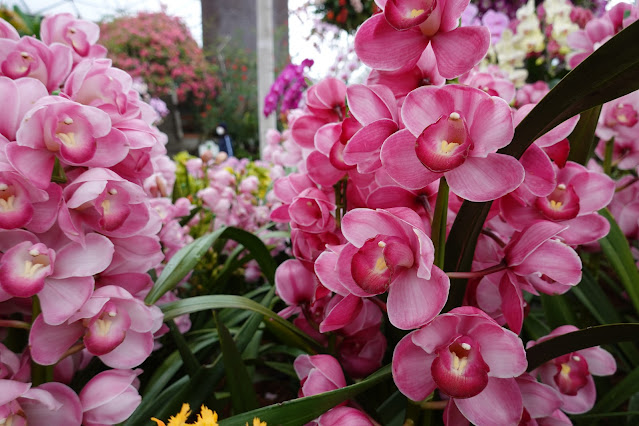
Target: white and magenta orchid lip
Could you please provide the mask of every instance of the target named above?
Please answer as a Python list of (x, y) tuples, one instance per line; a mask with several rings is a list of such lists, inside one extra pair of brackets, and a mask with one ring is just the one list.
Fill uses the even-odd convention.
[(553, 378), (555, 383), (562, 394), (573, 396), (577, 395), (578, 391), (583, 388), (588, 384), (588, 378), (590, 374), (587, 362), (585, 358), (577, 353), (570, 353), (555, 359), (554, 363), (557, 368), (557, 372)]
[(415, 148), (416, 154), (422, 164), (431, 171), (435, 173), (442, 173), (453, 169), (463, 164), (468, 156), (469, 152), (473, 147), (473, 143), (469, 135), (465, 121), (461, 115), (457, 112), (452, 112), (448, 117), (442, 116), (434, 123), (425, 128), (421, 135), (416, 139)]
[(106, 354), (112, 351), (124, 341), (127, 331), (131, 326), (131, 319), (125, 309), (119, 309), (115, 302), (110, 301), (104, 305), (101, 313), (97, 316), (93, 318), (87, 326), (87, 331), (83, 340), (86, 347), (90, 353), (98, 356)]
[(540, 212), (548, 218), (552, 220), (565, 220), (572, 219), (578, 216), (580, 210), (579, 197), (572, 185), (559, 184), (552, 193), (545, 197), (536, 198), (535, 205)]
[(25, 241), (11, 248), (5, 253), (0, 261), (0, 285), (3, 290), (15, 297), (30, 297), (36, 294), (42, 290), (45, 284), (45, 278), (51, 275), (53, 271), (53, 264), (55, 260), (55, 252), (47, 248), (44, 244), (40, 243), (33, 244), (31, 241)]
[(482, 358), (478, 343), (468, 336), (460, 336), (449, 345), (441, 348), (437, 351), (437, 356), (431, 366), (431, 372), (433, 379), (441, 391), (454, 398), (469, 398), (478, 394), (487, 386), (489, 367)]
[(426, 21), (434, 10), (437, 4), (437, 0), (412, 0), (404, 1), (390, 0), (386, 2), (384, 9), (384, 15), (389, 25), (397, 30), (405, 30), (419, 25)]
[(354, 254), (351, 263), (353, 279), (364, 291), (373, 295), (385, 292), (390, 286), (397, 273), (396, 268), (400, 267), (409, 268), (413, 266), (415, 259), (412, 251), (409, 245), (402, 238), (382, 235), (379, 235), (366, 241), (362, 247)]

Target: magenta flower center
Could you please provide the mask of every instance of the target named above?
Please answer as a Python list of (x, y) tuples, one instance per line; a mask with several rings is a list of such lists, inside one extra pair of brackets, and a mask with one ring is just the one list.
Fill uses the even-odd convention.
[(638, 121), (638, 114), (636, 110), (631, 105), (620, 103), (613, 108), (608, 114), (606, 121), (606, 126), (612, 127), (616, 125), (620, 125), (628, 127), (633, 127)]
[(479, 394), (488, 384), (488, 373), (490, 369), (481, 356), (479, 345), (471, 338), (467, 336), (460, 336), (449, 345), (441, 348), (437, 352), (437, 357), (431, 365), (431, 374), (440, 391), (454, 398), (469, 398)]
[(0, 182), (0, 213), (15, 211), (14, 202), (16, 197), (15, 190), (15, 186)]
[(572, 185), (559, 184), (551, 194), (544, 198), (538, 198), (535, 203), (535, 205), (540, 212), (550, 220), (566, 220), (574, 218), (578, 215), (580, 209), (579, 202), (579, 198)]
[(556, 359), (555, 364), (558, 370), (554, 377), (555, 383), (563, 394), (574, 396), (582, 388), (588, 384), (588, 376), (590, 375), (587, 361), (577, 353), (571, 353)]
[(448, 117), (444, 116), (440, 117), (438, 121), (427, 127), (417, 139), (415, 147), (417, 156), (421, 163), (432, 172), (441, 173), (454, 169), (464, 163), (473, 145), (471, 140), (464, 120), (459, 113), (453, 112)]
[(385, 292), (390, 286), (401, 269), (412, 267), (415, 259), (411, 248), (405, 241), (398, 237), (378, 235), (374, 238), (367, 240), (361, 248), (353, 256), (351, 264), (352, 275), (355, 282), (365, 291), (373, 295)]

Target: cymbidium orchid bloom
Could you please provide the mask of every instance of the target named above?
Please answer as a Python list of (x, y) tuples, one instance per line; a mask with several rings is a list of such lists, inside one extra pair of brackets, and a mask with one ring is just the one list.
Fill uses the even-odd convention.
[(83, 413), (83, 425), (88, 426), (96, 426), (118, 424), (124, 421), (130, 416), (142, 400), (137, 389), (139, 385), (137, 377), (143, 370), (109, 370), (96, 374), (83, 388), (79, 395)]
[(355, 408), (343, 406), (339, 406), (330, 410), (309, 424), (312, 426), (338, 426), (342, 425), (357, 426), (373, 426), (374, 424), (365, 413)]
[(73, 59), (76, 64), (84, 58), (91, 57), (96, 58), (101, 57), (105, 57), (107, 52), (105, 47), (97, 44), (100, 31), (99, 27), (96, 23), (85, 20), (77, 19), (67, 12), (46, 17), (42, 20), (40, 30), (40, 37), (45, 44), (60, 43), (67, 45), (73, 49)]
[(107, 285), (96, 290), (91, 297), (65, 324), (49, 325), (40, 317), (36, 318), (30, 334), (31, 355), (34, 360), (43, 365), (55, 364), (71, 346), (81, 337), (88, 352), (99, 357), (108, 367), (124, 369), (136, 367), (149, 356), (153, 348), (153, 334), (160, 328), (162, 315), (156, 306), (149, 307), (119, 286)]
[(345, 102), (346, 92), (346, 85), (341, 81), (335, 78), (328, 78), (323, 80), (315, 85), (311, 86), (306, 94), (306, 104), (310, 114), (303, 115), (295, 119), (291, 126), (291, 134), (296, 143), (303, 148), (310, 149), (314, 148), (315, 144), (315, 134), (321, 127), (329, 123), (336, 123), (341, 121), (345, 118), (346, 110)]
[(596, 131), (596, 135), (600, 138), (600, 142), (597, 148), (597, 153), (601, 159), (605, 156), (605, 143), (614, 138), (614, 143), (612, 161), (618, 168), (626, 170), (633, 170), (639, 163), (639, 148), (637, 141), (639, 134), (639, 92), (633, 92), (603, 105)]
[(480, 309), (467, 306), (457, 308), (438, 316), (420, 329), (410, 333), (401, 340), (395, 348), (392, 361), (393, 379), (401, 392), (414, 401), (424, 400), (436, 389), (450, 397), (447, 410), (457, 410), (472, 423), (479, 426), (506, 425), (517, 425), (521, 417), (523, 408), (522, 396), (515, 379), (526, 371), (527, 363), (523, 344), (516, 334), (500, 326)]
[(86, 234), (84, 246), (64, 239), (55, 246), (42, 244), (36, 236), (26, 231), (19, 230), (3, 231), (0, 243), (0, 252), (4, 253), (0, 261), (0, 299), (7, 300), (12, 297), (29, 297), (37, 294), (41, 304), (44, 321), (51, 325), (61, 324), (73, 315), (92, 295), (94, 284), (94, 275), (103, 271), (110, 264), (113, 254), (113, 244), (104, 236), (94, 233)]
[(468, 71), (484, 57), (490, 45), (490, 33), (487, 28), (478, 26), (459, 27), (459, 19), (468, 4), (470, 0), (388, 0), (376, 2), (384, 9), (383, 13), (374, 15), (362, 24), (355, 36), (355, 49), (359, 58), (367, 65), (376, 70), (391, 71), (410, 68), (416, 64), (427, 47), (431, 45), (439, 74), (445, 78), (452, 79)]
[(567, 37), (567, 44), (573, 51), (567, 57), (567, 61), (570, 68), (574, 68), (599, 47), (607, 41), (613, 36), (639, 18), (639, 9), (634, 5), (623, 2), (616, 5), (603, 16), (588, 22), (583, 30), (579, 30), (569, 34)]
[(64, 384), (53, 382), (45, 383), (33, 388), (30, 383), (24, 383), (11, 380), (0, 380), (0, 424), (11, 426), (43, 425), (60, 426), (80, 426), (82, 422), (82, 408), (78, 397), (73, 390)]
[(379, 152), (385, 139), (399, 129), (399, 113), (393, 92), (384, 85), (352, 85), (347, 88), (347, 98), (350, 112), (363, 127), (356, 132), (346, 143), (343, 156), (346, 165), (356, 165), (359, 173), (371, 173), (382, 167)]
[[(596, 389), (592, 375), (605, 376), (614, 374), (616, 370), (616, 361), (612, 355), (600, 347), (596, 346), (570, 353), (562, 356), (546, 363), (532, 372), (533, 377), (539, 375), (542, 382), (557, 390), (562, 401), (561, 409), (567, 413), (578, 414), (589, 411), (594, 405), (596, 398)], [(535, 341), (531, 341), (526, 345), (529, 349), (534, 345), (561, 335), (578, 330), (575, 326), (565, 325), (553, 330), (550, 334)]]
[(581, 281), (581, 273), (582, 263), (576, 252), (557, 237), (567, 226), (547, 221), (539, 221), (514, 234), (505, 248), (505, 263), (512, 274), (508, 274), (509, 279), (517, 279), (526, 290), (534, 294), (538, 291), (548, 294), (562, 294)]
[(339, 363), (336, 359), (329, 355), (301, 355), (296, 358), (294, 362), (294, 368), (296, 373), (300, 380), (300, 384), (299, 397), (310, 396), (345, 387), (346, 383), (343, 372)]
[(65, 165), (103, 167), (113, 166), (122, 160), (128, 152), (128, 143), (120, 131), (112, 129), (109, 115), (99, 109), (73, 102), (58, 96), (50, 96), (41, 99), (28, 111), (17, 132), (15, 144), (9, 144), (6, 149), (9, 160), (14, 167), (40, 188), (46, 188), (50, 181), (56, 157)]
[(440, 312), (446, 301), (450, 284), (448, 278), (440, 268), (433, 266), (434, 250), (432, 242), (426, 233), (421, 217), (408, 208), (394, 208), (386, 210), (355, 209), (348, 212), (342, 219), (342, 231), (347, 242), (334, 256), (327, 252), (319, 257), (316, 263), (316, 270), (323, 285), (338, 294), (351, 294), (358, 297), (371, 297), (388, 292), (387, 306), (390, 323), (401, 329), (410, 329), (418, 327), (429, 321)]
[(4, 76), (0, 76), (0, 90), (4, 95), (7, 102), (11, 102), (14, 107), (6, 109), (0, 117), (0, 134), (4, 136), (10, 141), (15, 141), (18, 129), (25, 115), (34, 105), (37, 100), (48, 95), (47, 89), (41, 81), (34, 78), (28, 77), (13, 79)]
[(461, 85), (450, 85), (442, 88), (424, 87), (412, 91), (405, 99), (401, 113), (406, 129), (398, 131), (385, 140), (381, 153), (381, 160), (386, 171), (399, 185), (407, 189), (419, 190), (441, 177), (445, 177), (451, 191), (462, 198), (472, 201), (486, 201), (498, 198), (516, 189), (524, 181), (524, 168), (514, 157), (495, 153), (498, 149), (507, 145), (512, 139), (514, 131), (510, 107), (503, 99), (489, 95), (481, 90)]
[(158, 233), (161, 221), (157, 213), (152, 209), (148, 203), (146, 195), (141, 187), (122, 178), (111, 170), (102, 168), (92, 168), (83, 173), (66, 186), (63, 192), (65, 203), (60, 212), (59, 221), (62, 229), (68, 237), (75, 241), (82, 242), (84, 233), (88, 230), (95, 230), (106, 235), (119, 238), (125, 238), (140, 234), (146, 229), (149, 236)]
[(500, 200), (500, 207), (503, 218), (518, 231), (537, 222), (544, 221), (551, 221), (568, 227), (557, 234), (568, 245), (577, 245), (591, 243), (605, 236), (609, 230), (609, 222), (596, 212), (610, 203), (614, 194), (615, 182), (607, 176), (599, 172), (591, 171), (574, 162), (568, 162), (565, 167), (560, 169), (555, 166), (556, 176), (556, 185), (552, 191), (545, 196), (536, 196), (520, 192), (520, 200), (510, 196), (505, 197)]
[(40, 80), (46, 87), (49, 93), (58, 89), (64, 82), (72, 68), (72, 51), (68, 46), (58, 43), (54, 43), (48, 46), (34, 37), (23, 37), (18, 40), (13, 40), (5, 38), (0, 38), (0, 75), (15, 79), (23, 77), (30, 77)]

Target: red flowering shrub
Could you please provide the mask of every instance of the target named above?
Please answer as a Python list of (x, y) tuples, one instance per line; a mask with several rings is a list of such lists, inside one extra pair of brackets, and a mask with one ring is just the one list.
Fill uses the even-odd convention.
[(156, 97), (167, 95), (175, 88), (179, 102), (183, 102), (190, 96), (195, 105), (201, 105), (216, 95), (219, 85), (219, 81), (212, 72), (211, 65), (207, 62), (201, 49), (192, 37), (181, 18), (170, 16), (163, 12), (141, 12), (134, 16), (119, 17), (109, 22), (102, 23), (100, 41), (109, 51), (109, 56), (113, 61), (113, 65), (126, 71), (133, 77), (141, 77), (148, 86), (149, 93)]

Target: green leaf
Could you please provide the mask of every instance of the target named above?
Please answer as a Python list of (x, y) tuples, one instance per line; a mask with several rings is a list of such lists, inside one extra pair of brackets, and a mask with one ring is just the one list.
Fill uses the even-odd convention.
[(168, 328), (169, 326), (170, 333), (177, 347), (188, 374), (191, 377), (196, 374), (200, 367), (200, 365), (187, 343), (184, 337), (176, 325), (174, 319), (166, 321)]
[(313, 351), (319, 351), (322, 347), (312, 338), (289, 322), (282, 318), (274, 312), (254, 301), (241, 296), (229, 295), (210, 295), (193, 297), (168, 303), (160, 307), (165, 314), (165, 320), (172, 319), (181, 315), (207, 310), (230, 308), (250, 310), (258, 313), (266, 317), (267, 321), (276, 324), (296, 336), (307, 347)]
[[(639, 89), (639, 42), (639, 21), (632, 24), (604, 44), (561, 80), (530, 112), (516, 128), (513, 140), (510, 144), (497, 152), (519, 158), (535, 140), (562, 122), (575, 115), (594, 107)], [(457, 271), (466, 272), (470, 270), (476, 242), (492, 202), (474, 203), (465, 200), (456, 218), (447, 240), (445, 270), (449, 272)], [(451, 289), (445, 311), (461, 305), (467, 280), (456, 279), (451, 281)]]
[(606, 413), (614, 410), (639, 391), (639, 366), (631, 372), (621, 381), (616, 385), (602, 397), (598, 401), (589, 414)]
[(389, 364), (358, 383), (339, 389), (317, 395), (296, 399), (273, 405), (238, 415), (219, 421), (219, 426), (244, 425), (247, 421), (250, 425), (255, 416), (269, 425), (290, 426), (298, 426), (306, 423), (318, 417), (326, 411), (342, 402), (352, 398), (369, 388), (390, 378), (391, 374), (391, 368)]
[(639, 313), (639, 273), (632, 255), (629, 244), (625, 236), (610, 213), (607, 209), (603, 209), (598, 212), (610, 222), (610, 231), (607, 236), (599, 240), (602, 250), (617, 274), (619, 280), (623, 285), (637, 313)]
[(230, 373), (226, 375), (226, 381), (229, 386), (234, 413), (242, 413), (259, 407), (256, 394), (241, 355), (236, 346), (231, 335), (226, 327), (218, 319), (214, 312), (215, 320), (221, 345), (222, 357), (226, 370)]
[(145, 300), (148, 305), (154, 304), (163, 294), (172, 289), (195, 267), (202, 257), (217, 240), (231, 239), (241, 244), (252, 253), (269, 283), (274, 283), (275, 270), (277, 266), (263, 242), (254, 234), (238, 228), (228, 227), (219, 229), (207, 235), (201, 237), (179, 250), (167, 264)]
[(435, 254), (434, 265), (440, 268), (444, 266), (447, 217), (448, 208), (449, 190), (445, 177), (440, 178), (440, 179), (435, 208), (431, 229), (431, 237), (434, 247)]
[(595, 147), (595, 132), (600, 114), (602, 105), (597, 105), (581, 113), (579, 121), (573, 131), (568, 137), (570, 144), (570, 150), (568, 160), (584, 165), (591, 157)]
[(578, 326), (577, 321), (572, 308), (570, 306), (566, 300), (564, 295), (554, 295), (540, 294), (541, 300), (546, 319), (551, 329), (557, 328), (557, 327), (568, 324)]
[(529, 372), (549, 361), (562, 355), (590, 347), (627, 341), (639, 341), (639, 323), (623, 323), (621, 324), (614, 324), (597, 326), (564, 334), (537, 344), (526, 350)]

